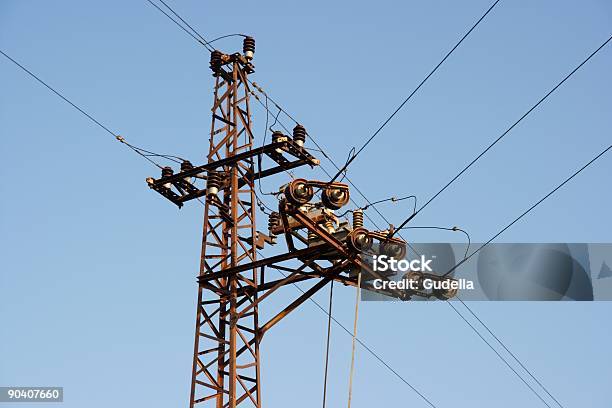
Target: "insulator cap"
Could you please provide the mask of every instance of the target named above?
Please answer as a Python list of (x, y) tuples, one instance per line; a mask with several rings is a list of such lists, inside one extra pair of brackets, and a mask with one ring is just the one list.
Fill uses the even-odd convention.
[(181, 171), (184, 171), (189, 170), (193, 168), (193, 166), (191, 162), (187, 160), (184, 160), (181, 164)]
[(268, 230), (271, 232), (281, 225), (281, 217), (279, 213), (274, 211), (270, 213), (268, 221)]
[(207, 179), (207, 194), (210, 195), (216, 195), (218, 192), (221, 186), (221, 175), (217, 172), (212, 170), (208, 172)]
[(335, 231), (335, 226), (332, 220), (326, 220), (324, 224), (325, 229), (331, 234), (333, 234)]
[(318, 237), (314, 232), (310, 231), (309, 231), (307, 235), (307, 238), (308, 242), (312, 243), (314, 241), (318, 239)]
[(253, 57), (255, 50), (255, 39), (251, 37), (248, 36), (244, 38), (243, 43), (243, 52), (246, 59), (251, 60)]
[[(169, 177), (173, 175), (173, 170), (171, 167), (167, 166), (165, 167), (163, 167), (161, 171), (161, 177), (164, 178)], [(162, 185), (167, 189), (171, 189), (172, 188), (172, 184), (168, 182), (167, 182)]]
[[(282, 139), (287, 139), (287, 136), (282, 133), (283, 132), (278, 131), (274, 131), (272, 135), (272, 142), (275, 143), (279, 142)], [(283, 149), (281, 148), (276, 148), (275, 151), (282, 154), (283, 153)]]
[(314, 191), (311, 185), (308, 184), (306, 180), (302, 179), (296, 179), (289, 183), (286, 187), (284, 192), (286, 197), (289, 202), (297, 206), (301, 206), (307, 203), (312, 199), (314, 195)]
[(335, 186), (331, 186), (324, 189), (322, 193), (321, 199), (324, 205), (328, 208), (336, 211), (348, 203), (350, 198), (349, 194), (349, 190), (345, 188), (340, 188)]
[(406, 246), (401, 244), (397, 242), (391, 242), (387, 241), (380, 244), (380, 253), (386, 255), (391, 258), (398, 260), (403, 259), (406, 254)]
[(302, 126), (303, 125), (297, 124), (293, 130), (293, 138), (296, 143), (300, 146), (303, 146), (305, 142), (306, 138), (306, 129)]
[(348, 243), (351, 248), (355, 250), (360, 252), (364, 252), (369, 250), (373, 247), (373, 242), (372, 238), (368, 235), (368, 231), (362, 227), (360, 227), (353, 230), (348, 236)]
[(279, 131), (274, 131), (272, 134), (272, 139), (273, 143), (276, 143), (280, 138), (284, 137), (283, 133)]
[(164, 177), (168, 177), (173, 175), (173, 170), (171, 167), (167, 166), (165, 167), (163, 167), (161, 171), (161, 176)]
[(353, 211), (353, 229), (363, 227), (364, 223), (364, 214), (362, 209), (357, 209)]
[(210, 67), (213, 72), (213, 76), (217, 77), (220, 70), (221, 70), (222, 62), (222, 56), (223, 56), (222, 52), (218, 51), (219, 50), (215, 50), (211, 52), (210, 63)]
[(215, 171), (210, 171), (208, 172), (207, 185), (209, 187), (215, 187), (219, 188), (221, 183), (221, 178), (219, 173)]

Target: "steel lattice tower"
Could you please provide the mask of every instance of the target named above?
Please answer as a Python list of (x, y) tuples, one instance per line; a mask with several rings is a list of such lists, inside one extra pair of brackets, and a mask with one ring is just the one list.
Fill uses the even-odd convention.
[[(449, 298), (453, 293), (418, 290), (375, 289), (373, 279), (389, 280), (387, 276), (372, 269), (371, 255), (380, 254), (399, 259), (406, 255), (406, 242), (392, 236), (393, 226), (384, 231), (370, 231), (363, 226), (363, 211), (353, 211), (353, 222), (341, 221), (334, 212), (350, 202), (348, 185), (338, 182), (295, 179), (283, 185), (278, 192), (278, 210), (269, 214), (267, 235), (256, 229), (257, 200), (255, 186), (256, 180), (307, 165), (313, 167), (320, 164), (304, 147), (307, 132), (299, 123), (293, 130), (293, 137), (274, 130), (271, 143), (254, 148), (249, 101), (257, 88), (247, 77), (255, 71), (251, 62), (255, 46), (254, 39), (246, 37), (243, 46), (243, 53), (225, 54), (216, 50), (212, 52), (210, 66), (216, 77), (207, 163), (195, 167), (188, 161), (183, 161), (179, 172), (175, 174), (172, 168), (165, 166), (159, 179), (147, 178), (149, 187), (180, 207), (187, 201), (204, 198), (203, 236), (198, 281), (198, 292), (190, 401), (190, 407), (203, 406), (222, 408), (234, 408), (239, 405), (261, 408), (260, 345), (262, 335), (332, 281), (365, 289), (401, 299), (409, 299), (414, 296)], [(291, 302), (262, 324), (259, 320), (259, 305), (282, 287), (299, 282), (308, 286)], [(258, 260), (256, 254), (267, 244), (276, 244), (276, 238), (283, 236), (286, 248), (279, 254)], [(272, 279), (266, 268), (280, 271), (282, 278)], [(415, 278), (450, 279), (423, 273)], [(205, 188), (196, 186), (199, 179), (207, 181)]]
[[(238, 294), (238, 288), (258, 286), (257, 271), (254, 269), (211, 280), (199, 286), (190, 407), (213, 398), (218, 408), (225, 406), (227, 401), (232, 408), (247, 398), (255, 407), (260, 407), (259, 396), (259, 343), (258, 306), (253, 303), (257, 298), (257, 292)], [(254, 173), (254, 160), (251, 156), (227, 164), (217, 169), (218, 182), (225, 185), (221, 197), (210, 195), (205, 201), (203, 236), (200, 266), (200, 276), (256, 260), (255, 235), (255, 200), (254, 181), (247, 176)], [(214, 163), (252, 150), (253, 140), (247, 80), (248, 70), (237, 58), (229, 63), (229, 73), (216, 74), (208, 163)], [(214, 393), (202, 397), (197, 390), (202, 387)]]

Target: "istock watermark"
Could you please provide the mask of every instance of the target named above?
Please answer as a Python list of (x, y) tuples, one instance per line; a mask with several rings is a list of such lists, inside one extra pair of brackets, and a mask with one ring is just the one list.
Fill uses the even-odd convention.
[[(405, 256), (393, 258), (390, 254), (382, 250), (363, 258), (363, 262), (372, 269), (362, 277), (362, 299), (368, 301), (419, 300), (453, 300), (459, 298), (464, 301), (482, 300), (497, 301), (612, 301), (612, 243), (499, 243), (483, 245), (478, 243), (465, 244), (453, 243), (420, 243), (412, 242)], [(464, 262), (464, 257), (483, 247)]]
[(442, 290), (446, 291), (467, 290), (474, 290), (474, 282), (467, 279), (445, 280), (441, 280), (429, 278), (412, 278), (408, 276), (398, 281), (379, 279), (374, 279), (372, 283), (374, 289), (380, 290), (384, 290), (388, 289), (393, 290), (432, 290), (437, 291)]
[(399, 280), (378, 279), (374, 279), (372, 283), (374, 289), (381, 290), (407, 290), (418, 291), (423, 290), (446, 291), (469, 290), (474, 289), (474, 282), (466, 279), (448, 280), (429, 277), (429, 273), (433, 273), (432, 264), (434, 260), (433, 258), (428, 259), (425, 255), (421, 255), (417, 258), (413, 259), (397, 259), (384, 255), (374, 255), (372, 260), (373, 264), (373, 270), (377, 272), (386, 272), (403, 273), (403, 278)]
[(373, 267), (374, 271), (381, 272), (393, 271), (394, 272), (433, 272), (431, 265), (434, 259), (426, 259), (426, 255), (421, 255), (420, 258), (414, 259), (413, 260), (403, 259), (398, 260), (387, 256), (388, 255), (373, 255)]

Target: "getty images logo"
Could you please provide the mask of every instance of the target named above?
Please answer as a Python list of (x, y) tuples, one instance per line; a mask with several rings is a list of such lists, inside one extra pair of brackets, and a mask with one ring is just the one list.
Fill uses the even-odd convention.
[(432, 259), (428, 259), (423, 255), (416, 259), (410, 260), (411, 261), (405, 259), (397, 260), (386, 255), (375, 255), (373, 258), (373, 270), (383, 272), (387, 271), (416, 272), (432, 272), (431, 265)]

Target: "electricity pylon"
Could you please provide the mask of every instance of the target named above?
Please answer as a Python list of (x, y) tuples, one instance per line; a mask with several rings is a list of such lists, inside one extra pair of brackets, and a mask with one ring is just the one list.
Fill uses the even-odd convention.
[[(147, 178), (150, 187), (180, 207), (187, 201), (204, 198), (203, 236), (198, 284), (198, 295), (190, 402), (190, 408), (201, 405), (219, 408), (243, 406), (261, 407), (260, 344), (263, 334), (333, 280), (356, 287), (360, 273), (362, 288), (407, 300), (413, 295), (432, 296), (424, 291), (377, 290), (371, 283), (374, 278), (389, 279), (372, 269), (368, 256), (374, 251), (399, 259), (406, 255), (406, 242), (397, 238), (389, 238), (392, 228), (385, 231), (370, 231), (363, 227), (363, 211), (354, 210), (352, 222), (341, 222), (334, 212), (350, 202), (349, 187), (342, 183), (295, 179), (281, 187), (278, 194), (278, 210), (269, 214), (267, 235), (256, 229), (256, 181), (303, 165), (317, 166), (320, 162), (304, 148), (307, 133), (301, 125), (295, 126), (292, 137), (274, 131), (271, 143), (255, 148), (251, 125), (250, 96), (255, 94), (248, 78), (254, 71), (252, 60), (255, 49), (254, 39), (246, 37), (243, 44), (243, 53), (225, 54), (216, 50), (211, 53), (210, 67), (215, 78), (214, 97), (207, 163), (196, 167), (185, 160), (176, 175), (171, 167), (164, 168), (159, 179)], [(263, 301), (282, 287), (299, 282), (312, 285), (265, 323), (259, 322), (259, 306)], [(277, 237), (283, 235), (287, 248), (277, 255), (258, 260), (257, 253), (267, 244), (275, 244)], [(272, 278), (269, 269), (282, 272), (282, 277)], [(205, 180), (205, 187), (197, 187), (199, 180)], [(262, 169), (263, 157), (268, 167)]]

